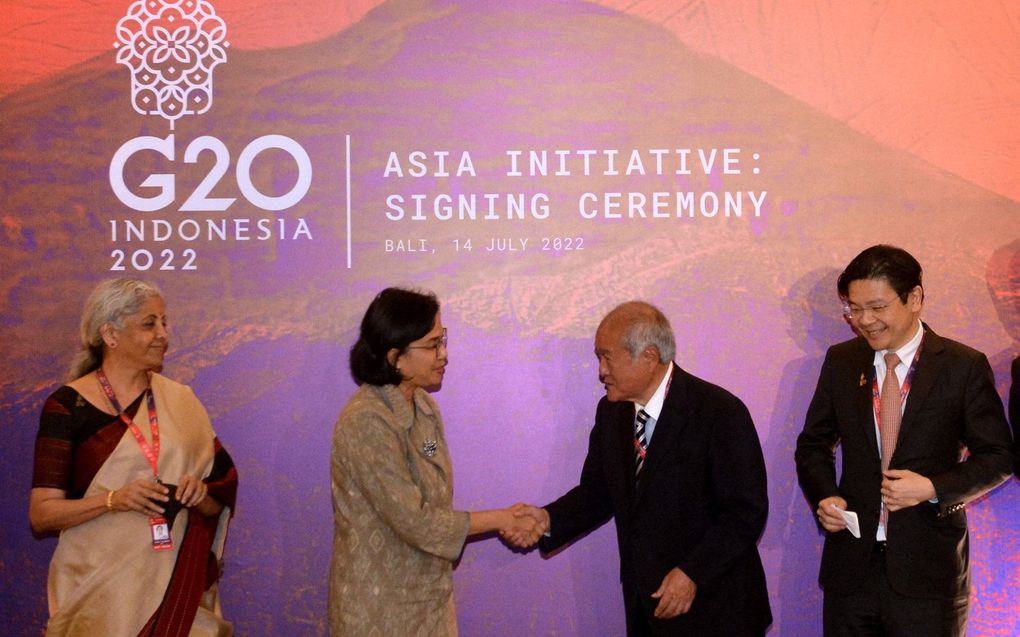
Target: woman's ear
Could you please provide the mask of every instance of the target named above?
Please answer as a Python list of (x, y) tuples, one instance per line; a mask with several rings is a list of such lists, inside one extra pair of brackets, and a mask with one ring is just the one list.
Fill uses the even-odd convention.
[(391, 366), (395, 367), (399, 373), (400, 370), (399, 361), (401, 355), (401, 351), (397, 348), (392, 348), (387, 352), (386, 357)]
[(115, 348), (117, 344), (116, 331), (111, 324), (107, 323), (100, 328), (100, 333), (104, 343), (109, 348)]

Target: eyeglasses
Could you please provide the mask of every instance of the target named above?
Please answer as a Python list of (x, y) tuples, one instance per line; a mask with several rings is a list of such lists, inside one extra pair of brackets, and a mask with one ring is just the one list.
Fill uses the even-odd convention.
[(406, 349), (418, 349), (433, 350), (437, 355), (441, 347), (442, 348), (447, 348), (448, 342), (448, 335), (447, 328), (444, 328), (441, 336), (437, 337), (425, 345), (408, 345)]
[(846, 304), (843, 308), (843, 312), (844, 316), (852, 320), (858, 321), (863, 318), (866, 313), (870, 313), (875, 316), (880, 316), (894, 303), (890, 301), (888, 302), (881, 302), (862, 307), (857, 307)]

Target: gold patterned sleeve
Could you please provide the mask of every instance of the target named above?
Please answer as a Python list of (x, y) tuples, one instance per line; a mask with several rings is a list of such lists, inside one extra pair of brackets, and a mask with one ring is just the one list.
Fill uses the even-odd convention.
[[(406, 543), (428, 553), (450, 560), (456, 559), (460, 554), (467, 536), (469, 521), (469, 513), (453, 511), (449, 484), (442, 479), (435, 485), (436, 478), (411, 467), (414, 457), (410, 458), (402, 436), (407, 433), (394, 424), (381, 411), (371, 409), (342, 414), (335, 430), (331, 456), (331, 469), (335, 489), (353, 512), (361, 508), (370, 509), (379, 520)], [(345, 503), (338, 504), (342, 510)]]

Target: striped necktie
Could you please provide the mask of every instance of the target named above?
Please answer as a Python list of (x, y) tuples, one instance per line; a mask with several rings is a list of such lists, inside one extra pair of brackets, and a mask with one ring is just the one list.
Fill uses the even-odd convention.
[(634, 438), (635, 457), (634, 455), (635, 475), (636, 479), (640, 477), (646, 454), (647, 446), (645, 428), (650, 415), (641, 408), (637, 413), (635, 418), (634, 429), (635, 433)]

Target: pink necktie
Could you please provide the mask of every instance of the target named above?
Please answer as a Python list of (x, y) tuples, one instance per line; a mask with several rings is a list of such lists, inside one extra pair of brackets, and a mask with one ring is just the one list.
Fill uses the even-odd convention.
[[(880, 420), (881, 466), (883, 471), (888, 469), (894, 452), (901, 422), (901, 407), (900, 388), (895, 369), (900, 360), (897, 354), (890, 352), (885, 355), (886, 373), (882, 386), (880, 400)], [(888, 514), (887, 509), (883, 505), (881, 516), (881, 523), (886, 526)]]

